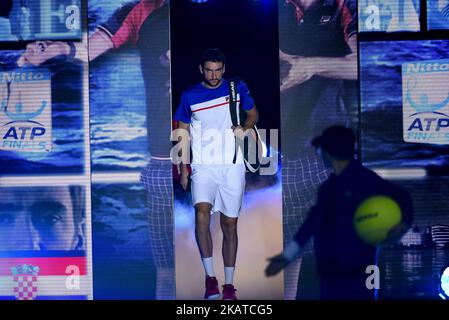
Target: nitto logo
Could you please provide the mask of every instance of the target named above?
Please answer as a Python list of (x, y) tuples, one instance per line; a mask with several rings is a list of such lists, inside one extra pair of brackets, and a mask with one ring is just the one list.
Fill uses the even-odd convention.
[(41, 152), (51, 150), (52, 138), (51, 86), (51, 75), (49, 71), (45, 69), (40, 69), (26, 70), (11, 72), (4, 72), (0, 73), (0, 149), (5, 150)]
[(22, 101), (22, 94), (19, 90), (18, 95), (18, 102), (16, 99), (14, 107), (12, 100), (15, 100), (11, 97), (13, 96), (12, 92), (14, 82), (31, 80), (32, 81), (36, 81), (44, 79), (44, 74), (40, 72), (35, 73), (33, 72), (23, 72), (19, 73), (3, 73), (3, 80), (6, 85), (6, 96), (0, 103), (0, 110), (9, 118), (14, 121), (6, 124), (9, 124), (20, 121), (28, 121), (41, 115), (47, 105), (47, 101), (43, 100), (40, 106), (36, 111), (30, 112), (24, 112), (25, 107)]
[(403, 116), (404, 126), (403, 130), (404, 138), (406, 142), (449, 144), (449, 59), (443, 60), (433, 60), (409, 62), (402, 65), (403, 91)]
[(449, 63), (440, 63), (436, 62), (430, 63), (419, 63), (421, 62), (413, 64), (409, 64), (408, 63), (406, 72), (410, 73), (417, 72), (423, 72), (442, 71), (449, 71)]
[[(412, 94), (416, 89), (418, 82), (416, 76), (412, 75), (408, 78), (405, 100), (416, 112), (410, 115), (409, 118), (413, 117), (414, 118), (406, 131), (410, 131), (416, 130), (420, 132), (429, 131), (439, 132), (441, 129), (449, 127), (449, 116), (446, 114), (438, 111), (449, 105), (449, 95), (442, 101), (435, 103), (431, 103), (428, 93), (422, 92), (415, 95), (415, 99)], [(410, 64), (407, 66), (407, 70), (411, 70), (419, 72), (415, 70), (425, 69), (421, 72), (429, 72), (442, 67), (443, 66), (449, 66), (448, 62), (444, 64), (434, 63), (419, 63), (415, 64)], [(425, 117), (419, 117), (423, 114), (431, 114)]]

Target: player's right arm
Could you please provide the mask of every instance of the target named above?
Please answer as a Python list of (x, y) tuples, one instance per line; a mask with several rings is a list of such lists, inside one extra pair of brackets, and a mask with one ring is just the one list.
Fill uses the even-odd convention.
[[(187, 190), (189, 174), (187, 163), (190, 163), (189, 155), (185, 154), (182, 154), (182, 150), (190, 150), (190, 142), (189, 137), (190, 125), (192, 113), (189, 100), (189, 95), (184, 91), (181, 96), (180, 102), (177, 108), (173, 118), (176, 121), (178, 121), (178, 129), (186, 132), (181, 132), (178, 136), (178, 144), (182, 145), (180, 153), (178, 156), (181, 160), (180, 168), (181, 180), (181, 184), (184, 190)], [(179, 166), (178, 169), (179, 172)]]
[[(184, 190), (187, 190), (189, 175), (188, 165), (186, 163), (182, 162), (180, 163), (181, 179), (181, 184)], [(189, 124), (179, 120), (178, 124), (178, 128), (181, 129), (185, 130), (189, 132), (190, 125)], [(178, 139), (178, 143), (182, 143), (182, 138), (181, 135)], [(182, 154), (179, 154), (180, 158), (182, 159)], [(189, 135), (184, 135), (187, 136)]]

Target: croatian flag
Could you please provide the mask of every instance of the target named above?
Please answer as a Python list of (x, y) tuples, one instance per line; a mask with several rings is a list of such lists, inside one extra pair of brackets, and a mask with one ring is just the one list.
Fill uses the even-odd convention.
[(86, 300), (90, 296), (91, 286), (90, 276), (88, 277), (86, 256), (84, 251), (21, 251), (16, 252), (0, 252), (0, 300)]

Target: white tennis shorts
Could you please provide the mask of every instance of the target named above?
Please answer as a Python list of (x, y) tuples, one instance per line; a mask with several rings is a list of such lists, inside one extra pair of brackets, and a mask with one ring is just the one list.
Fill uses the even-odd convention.
[(246, 170), (244, 164), (238, 164), (234, 165), (192, 165), (192, 173), (191, 178), (192, 182), (191, 187), (193, 204), (204, 202), (210, 203), (212, 207), (211, 213), (218, 211), (229, 217), (238, 217), (242, 206), (244, 192), (245, 190), (245, 174)]

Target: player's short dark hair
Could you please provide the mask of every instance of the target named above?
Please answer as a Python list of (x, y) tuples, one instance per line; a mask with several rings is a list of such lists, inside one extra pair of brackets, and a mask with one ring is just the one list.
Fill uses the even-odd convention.
[(208, 49), (201, 55), (200, 64), (204, 67), (205, 62), (222, 62), (224, 66), (225, 64), (225, 56), (219, 49), (215, 48), (212, 48)]
[(0, 3), (0, 17), (2, 17), (9, 18), (13, 5), (13, 1), (11, 0), (1, 0)]

